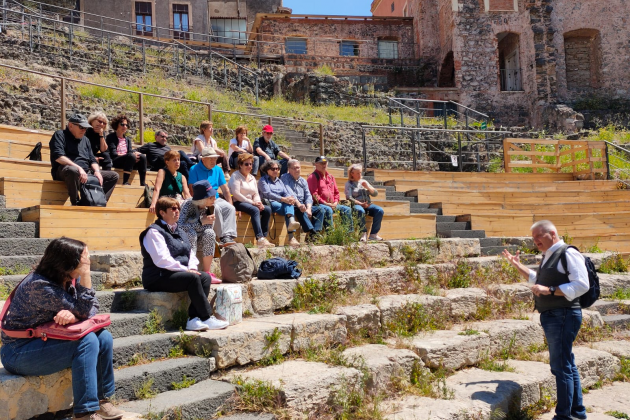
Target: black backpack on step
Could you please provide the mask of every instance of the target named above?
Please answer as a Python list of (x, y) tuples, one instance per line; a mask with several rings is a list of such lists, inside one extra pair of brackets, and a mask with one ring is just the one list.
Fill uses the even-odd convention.
[(81, 184), (79, 192), (80, 196), (78, 206), (85, 206), (106, 207), (107, 203), (106, 197), (103, 189), (98, 179), (93, 175), (88, 175), (88, 179), (86, 183)]
[(33, 149), (27, 156), (24, 160), (28, 159), (32, 161), (42, 161), (42, 153), (41, 155), (42, 143), (38, 142)]

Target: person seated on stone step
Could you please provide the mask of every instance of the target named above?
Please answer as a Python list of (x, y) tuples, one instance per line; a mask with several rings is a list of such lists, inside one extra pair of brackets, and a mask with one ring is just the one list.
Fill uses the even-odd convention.
[(332, 217), (332, 210), (330, 207), (321, 205), (313, 205), (313, 199), (308, 187), (307, 181), (301, 177), (301, 166), (299, 161), (291, 158), (288, 162), (288, 173), (284, 174), (280, 177), (282, 181), (291, 194), (297, 198), (297, 202), (294, 206), (295, 216), (302, 228), (302, 231), (308, 234), (307, 239), (312, 239), (314, 235), (322, 231), (325, 218), (330, 211), (329, 217)]
[(105, 141), (105, 132), (108, 122), (106, 115), (102, 112), (95, 112), (88, 117), (88, 123), (92, 126), (86, 130), (86, 136), (90, 141), (92, 151), (99, 165), (105, 170), (112, 170), (112, 161), (108, 151), (108, 147)]
[[(222, 170), (216, 166), (218, 155), (213, 148), (208, 146), (204, 148), (200, 156), (201, 162), (195, 165), (190, 171), (189, 190), (193, 192), (193, 184), (199, 181), (208, 181), (216, 192), (216, 199), (214, 205), (215, 222), (213, 226), (217, 238), (219, 238), (219, 246), (223, 247), (234, 243), (237, 236), (236, 215), (236, 211), (232, 203), (232, 199)], [(223, 196), (219, 196), (218, 190), (220, 190)]]
[[(156, 171), (165, 168), (165, 162), (164, 155), (172, 149), (167, 144), (168, 138), (168, 134), (165, 130), (160, 130), (155, 133), (155, 142), (148, 142), (136, 149), (140, 153), (146, 155), (147, 159), (147, 166), (149, 170)], [(190, 159), (186, 153), (180, 150), (178, 152), (180, 156), (180, 165), (178, 170), (187, 180), (189, 176), (189, 170), (195, 163)]]
[(205, 147), (209, 146), (214, 148), (219, 157), (217, 160), (217, 164), (222, 168), (225, 174), (229, 173), (229, 166), (226, 152), (220, 149), (216, 141), (213, 137), (213, 122), (206, 120), (201, 122), (199, 129), (200, 133), (193, 141), (192, 149), (192, 153), (198, 160), (200, 154)]
[(110, 126), (114, 131), (106, 136), (106, 141), (112, 161), (113, 167), (119, 169), (123, 169), (123, 185), (130, 185), (130, 177), (132, 170), (137, 170), (140, 178), (140, 185), (144, 187), (147, 168), (147, 156), (132, 149), (132, 142), (130, 138), (125, 136), (129, 127), (129, 120), (124, 114), (120, 114), (111, 120)]
[(300, 246), (299, 242), (294, 236), (295, 232), (300, 225), (295, 219), (295, 210), (294, 206), (299, 203), (297, 199), (285, 185), (279, 176), (280, 168), (279, 162), (275, 160), (265, 161), (261, 168), (261, 176), (258, 182), (258, 188), (261, 198), (269, 200), (272, 212), (284, 216), (289, 238), (289, 245), (294, 246)]
[[(357, 214), (361, 229), (363, 234), (359, 241), (365, 242), (369, 239), (379, 241), (384, 240), (378, 234), (384, 214), (384, 210), (380, 207), (371, 203), (371, 197), (377, 196), (378, 192), (368, 181), (362, 178), (362, 165), (358, 164), (352, 164), (348, 170), (348, 180), (345, 185), (344, 190), (347, 199), (352, 203), (355, 214)], [(369, 237), (368, 238), (365, 220), (366, 214), (372, 217), (372, 224)]]
[(215, 251), (216, 235), (213, 229), (213, 225), (215, 221), (215, 215), (210, 212), (214, 205), (216, 198), (215, 196), (216, 192), (212, 187), (209, 182), (205, 180), (197, 181), (193, 186), (193, 196), (181, 203), (180, 217), (178, 222), (183, 231), (187, 234), (192, 247), (193, 254), (197, 256), (197, 250), (199, 246), (202, 250), (203, 258), (203, 268), (206, 273), (211, 276), (213, 284), (218, 284), (222, 282), (211, 273), (211, 267)]
[[(191, 302), (188, 309), (188, 318), (186, 329), (192, 331), (201, 331), (211, 329), (225, 329), (229, 323), (213, 315), (213, 310), (208, 299), (211, 283), (211, 278), (209, 273), (197, 271), (198, 261), (188, 236), (178, 223), (180, 215), (180, 204), (176, 199), (169, 197), (161, 197), (158, 201), (156, 207), (157, 220), (140, 234), (141, 252), (143, 259), (142, 281), (144, 289), (153, 292), (166, 292), (170, 293), (187, 292)], [(209, 187), (209, 194), (214, 196), (214, 191)], [(205, 194), (208, 187), (201, 186)]]
[(80, 185), (88, 182), (88, 174), (94, 175), (102, 186), (107, 200), (111, 197), (119, 178), (118, 174), (113, 171), (100, 170), (98, 163), (93, 155), (89, 139), (85, 136), (87, 129), (91, 127), (85, 117), (80, 114), (75, 114), (70, 118), (65, 130), (59, 130), (54, 133), (49, 143), (51, 163), (51, 174), (53, 179), (65, 182), (72, 205), (78, 205), (79, 200), (78, 193)]
[[(97, 420), (106, 419), (113, 420), (122, 418), (123, 412), (114, 407), (108, 400), (115, 394), (113, 359), (113, 336), (106, 328), (90, 333), (77, 340), (67, 340), (31, 338), (11, 338), (3, 332), (0, 359), (5, 369), (11, 374), (27, 376), (45, 376), (70, 368), (72, 373), (73, 409), (73, 419)], [(99, 303), (92, 285), (90, 273), (90, 257), (86, 243), (70, 238), (62, 237), (51, 241), (34, 271), (25, 278), (17, 288), (5, 318), (4, 330), (26, 330), (54, 320), (58, 325), (66, 325), (90, 318), (98, 313)], [(73, 278), (77, 283), (72, 285)]]
[[(229, 168), (237, 170), (237, 156), (241, 153), (247, 153), (254, 154), (252, 143), (247, 136), (248, 130), (246, 126), (238, 126), (235, 131), (235, 138), (230, 140), (228, 152), (228, 156)], [(258, 174), (259, 161), (255, 158), (252, 170), (252, 174)]]
[(350, 207), (339, 204), (340, 194), (334, 177), (327, 172), (328, 163), (325, 156), (319, 156), (314, 160), (315, 171), (307, 177), (307, 183), (315, 204), (328, 207), (332, 210), (327, 213), (324, 220), (324, 230), (332, 226), (333, 222), (332, 212), (335, 211), (340, 215), (342, 222), (347, 225), (349, 231), (353, 231), (353, 221)]
[(254, 156), (248, 153), (238, 154), (238, 171), (234, 172), (228, 183), (228, 186), (233, 196), (234, 204), (237, 211), (241, 211), (250, 215), (251, 223), (255, 234), (258, 247), (274, 247), (275, 245), (268, 241), (267, 238), (269, 231), (269, 223), (271, 216), (271, 207), (263, 204), (258, 191), (258, 185), (256, 179), (251, 173), (253, 165)]
[(262, 136), (255, 140), (253, 147), (254, 151), (254, 155), (259, 161), (259, 166), (262, 166), (266, 161), (273, 160), (278, 160), (281, 166), (280, 176), (287, 173), (287, 166), (290, 156), (286, 153), (280, 150), (280, 149), (272, 139), (273, 135), (273, 127), (270, 125), (264, 125), (262, 132)]
[(149, 209), (151, 213), (155, 213), (155, 208), (158, 198), (165, 196), (175, 198), (180, 202), (191, 197), (188, 187), (187, 179), (178, 171), (180, 164), (180, 154), (175, 151), (168, 151), (164, 156), (166, 164), (164, 168), (159, 170), (156, 177), (154, 193), (152, 198), (152, 202)]

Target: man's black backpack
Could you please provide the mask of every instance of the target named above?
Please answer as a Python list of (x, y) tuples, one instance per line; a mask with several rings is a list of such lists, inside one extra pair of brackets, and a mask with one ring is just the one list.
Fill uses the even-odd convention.
[(79, 193), (80, 197), (78, 205), (81, 206), (85, 206), (106, 207), (107, 203), (103, 188), (100, 184), (99, 180), (93, 175), (88, 175), (88, 179), (86, 183), (81, 184)]
[[(587, 308), (593, 305), (600, 297), (600, 290), (599, 279), (593, 263), (589, 257), (584, 256), (584, 257), (589, 279), (589, 289), (586, 293), (579, 297), (580, 305), (583, 308)], [(578, 248), (572, 246), (568, 246), (561, 256), (561, 260), (562, 266), (568, 274), (567, 269), (566, 250), (573, 248), (579, 252)]]
[(25, 160), (28, 159), (32, 161), (42, 161), (42, 153), (41, 155), (42, 143), (38, 142), (35, 146), (33, 150), (29, 153), (25, 159)]

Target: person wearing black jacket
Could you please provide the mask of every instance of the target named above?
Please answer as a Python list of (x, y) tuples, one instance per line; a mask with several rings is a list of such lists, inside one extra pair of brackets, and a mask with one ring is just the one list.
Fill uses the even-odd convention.
[[(146, 155), (149, 170), (158, 171), (165, 168), (164, 154), (172, 149), (167, 145), (168, 135), (165, 131), (161, 130), (155, 133), (155, 142), (146, 143), (140, 147), (136, 149), (137, 152)], [(189, 176), (189, 169), (195, 164), (190, 159), (186, 153), (180, 150), (180, 166), (178, 170), (187, 180)]]
[(99, 180), (108, 201), (117, 183), (119, 176), (115, 171), (101, 171), (97, 162), (92, 152), (89, 140), (85, 135), (86, 131), (90, 126), (84, 116), (78, 113), (70, 118), (66, 130), (59, 130), (54, 133), (49, 143), (52, 169), (51, 174), (54, 180), (65, 181), (72, 206), (78, 204), (78, 193), (80, 185), (88, 182), (88, 173), (92, 174)]
[(108, 124), (108, 120), (105, 114), (101, 112), (92, 113), (88, 118), (88, 123), (92, 126), (87, 129), (86, 136), (90, 141), (92, 151), (99, 165), (105, 170), (112, 170), (112, 162), (108, 151), (108, 147), (105, 141), (105, 130)]
[(123, 185), (130, 185), (129, 179), (132, 170), (136, 169), (138, 172), (141, 186), (145, 186), (145, 182), (147, 167), (147, 157), (131, 148), (132, 144), (131, 139), (124, 136), (128, 130), (129, 124), (129, 120), (125, 115), (121, 114), (112, 119), (110, 124), (114, 132), (110, 133), (105, 139), (108, 146), (110, 156), (111, 156), (114, 168), (123, 169)]

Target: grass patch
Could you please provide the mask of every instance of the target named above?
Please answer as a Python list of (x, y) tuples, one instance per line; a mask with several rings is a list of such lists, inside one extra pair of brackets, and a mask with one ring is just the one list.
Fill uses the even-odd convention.
[(614, 379), (616, 381), (630, 382), (630, 358), (621, 357), (620, 360), (620, 370), (616, 375)]
[(603, 414), (605, 414), (618, 419), (623, 419), (630, 420), (630, 416), (627, 414), (623, 412), (617, 411), (608, 411)]
[(443, 368), (435, 369), (431, 370), (423, 367), (416, 361), (412, 367), (412, 371), (410, 377), (410, 386), (403, 390), (420, 396), (422, 396), (439, 399), (445, 399), (449, 400), (454, 398), (454, 391), (446, 385), (446, 379), (452, 373)]
[(337, 276), (333, 274), (327, 280), (322, 282), (309, 278), (303, 283), (297, 285), (294, 289), (294, 297), (292, 303), (292, 308), (299, 311), (308, 311), (311, 313), (328, 313), (332, 311), (335, 306), (339, 304), (339, 301), (347, 295), (347, 291), (340, 285)]
[[(414, 265), (421, 264), (431, 264), (434, 260), (434, 256), (431, 244), (426, 242), (416, 242), (414, 245), (404, 244), (400, 249), (406, 263)], [(439, 240), (436, 245), (436, 247), (439, 248)]]
[(13, 290), (11, 286), (5, 283), (0, 283), (0, 300), (7, 300)]
[(142, 353), (137, 353), (133, 355), (132, 356), (130, 360), (127, 364), (128, 367), (145, 364), (152, 362), (152, 360), (148, 359), (146, 355)]
[(183, 375), (182, 381), (178, 382), (173, 382), (171, 385), (171, 389), (174, 390), (179, 390), (183, 389), (188, 388), (196, 383), (196, 379), (192, 378), (187, 378), (187, 376)]
[(383, 420), (384, 414), (379, 407), (383, 397), (379, 395), (368, 393), (364, 381), (351, 382), (344, 378), (338, 386), (333, 391), (332, 402), (325, 408), (333, 415), (333, 419), (338, 420)]
[(613, 294), (609, 297), (616, 300), (626, 300), (630, 299), (630, 288), (618, 288), (612, 293)]
[(291, 416), (284, 407), (286, 401), (283, 393), (269, 382), (249, 379), (245, 379), (239, 376), (234, 378), (233, 382), (236, 386), (236, 394), (229, 403), (230, 408), (237, 411), (256, 412), (266, 412), (275, 414), (279, 420), (290, 420)]
[(149, 378), (144, 382), (135, 390), (135, 394), (136, 398), (141, 400), (145, 399), (149, 399), (154, 397), (159, 393), (152, 388), (154, 383), (154, 378)]
[(458, 335), (466, 336), (477, 335), (479, 334), (479, 331), (470, 328), (466, 328), (465, 330), (458, 333)]
[(605, 258), (602, 262), (600, 266), (599, 272), (607, 274), (614, 273), (624, 273), (628, 272), (628, 261), (624, 260), (621, 254), (616, 254)]
[(174, 312), (172, 318), (169, 322), (170, 327), (177, 330), (181, 330), (185, 329), (188, 318), (188, 310), (184, 304), (178, 309), (178, 310)]
[(258, 362), (258, 366), (269, 366), (281, 363), (285, 360), (284, 356), (279, 346), (279, 341), (283, 333), (276, 327), (273, 331), (265, 336), (265, 347), (264, 349), (266, 353), (265, 357)]
[(329, 66), (325, 64), (322, 65), (313, 70), (314, 73), (318, 75), (323, 76), (329, 75), (330, 76), (334, 76), (334, 72), (332, 68)]
[(182, 328), (180, 328), (180, 333), (176, 340), (177, 344), (169, 350), (169, 358), (175, 358), (184, 357), (186, 354), (186, 349), (191, 347), (194, 336), (186, 334)]
[(359, 242), (362, 235), (362, 233), (358, 227), (360, 226), (359, 220), (356, 215), (352, 212), (352, 224), (347, 220), (341, 217), (339, 213), (335, 210), (334, 224), (327, 229), (321, 231), (315, 238), (314, 244), (319, 245), (337, 245), (344, 246)]
[(0, 267), (0, 276), (19, 275), (24, 275), (29, 274), (32, 270), (32, 269), (26, 266), (20, 265), (16, 265), (14, 268)]
[(149, 318), (146, 322), (142, 332), (144, 336), (147, 335), (165, 333), (166, 331), (163, 324), (162, 317), (154, 308), (149, 314)]
[(137, 298), (137, 294), (133, 291), (131, 291), (128, 286), (125, 291), (120, 293), (121, 301), (121, 307), (123, 311), (130, 311), (134, 309), (136, 304)]
[(583, 324), (576, 338), (575, 343), (579, 344), (597, 342), (607, 340), (613, 339), (613, 331), (610, 325), (599, 326), (595, 327)]
[(385, 328), (394, 334), (401, 337), (411, 337), (423, 331), (428, 331), (448, 329), (452, 323), (448, 312), (440, 306), (436, 305), (430, 307), (417, 302), (407, 302), (403, 307), (396, 311), (391, 320), (387, 322)]

